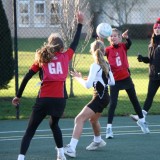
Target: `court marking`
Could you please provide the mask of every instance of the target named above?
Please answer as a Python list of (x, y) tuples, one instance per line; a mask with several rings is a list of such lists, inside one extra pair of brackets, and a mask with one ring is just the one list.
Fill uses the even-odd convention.
[[(23, 133), (26, 131), (24, 130), (20, 131), (0, 131), (0, 134), (11, 133)], [(136, 128), (139, 126), (113, 126), (112, 128), (114, 129), (115, 127), (115, 129), (122, 128)], [(49, 129), (46, 129), (42, 130), (36, 130), (36, 132), (43, 132), (52, 131)], [(71, 130), (73, 130), (73, 128), (61, 128), (62, 131)], [(150, 127), (160, 127), (160, 125), (152, 124), (154, 125), (147, 125)], [(82, 128), (85, 130), (89, 130), (93, 128), (90, 127), (89, 127)], [(101, 129), (105, 129), (107, 127), (101, 127)]]
[[(114, 135), (119, 136), (131, 135), (140, 134), (144, 134), (139, 128), (138, 126), (114, 126), (113, 129), (123, 129), (136, 128), (136, 130), (122, 130), (114, 131)], [(4, 134), (8, 134), (10, 135), (0, 137), (0, 142), (5, 141), (14, 141), (21, 140), (23, 136), (24, 135), (18, 136), (16, 135), (12, 136), (9, 134), (18, 133), (23, 133), (26, 131), (2, 131), (1, 130), (0, 135)], [(35, 134), (33, 138), (34, 140), (41, 139), (48, 139), (53, 138), (52, 134), (39, 134), (41, 135)], [(93, 136), (93, 132), (88, 132), (88, 130), (92, 130), (91, 126), (86, 128), (83, 128), (83, 132), (81, 136), (82, 137), (88, 137)], [(72, 131), (69, 133), (63, 133), (63, 137), (65, 138), (72, 137), (72, 132), (73, 128), (63, 128), (62, 131)], [(157, 129), (152, 129), (150, 130), (150, 134), (156, 134), (160, 133), (160, 128), (159, 129), (155, 128)], [(46, 129), (44, 130), (37, 130), (36, 133), (40, 132), (51, 132), (51, 130), (50, 129)], [(160, 126), (160, 125), (152, 124), (154, 125), (149, 125), (149, 127), (160, 127)], [(106, 133), (105, 132), (101, 132), (101, 134), (103, 137)], [(107, 127), (101, 127), (101, 129), (105, 129)]]

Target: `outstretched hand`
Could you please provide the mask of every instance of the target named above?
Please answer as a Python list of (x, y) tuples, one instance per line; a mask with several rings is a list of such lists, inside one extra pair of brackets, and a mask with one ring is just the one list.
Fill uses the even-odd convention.
[(74, 78), (76, 79), (77, 78), (82, 78), (82, 74), (81, 73), (76, 71), (75, 69), (74, 71), (70, 71), (70, 75)]
[(122, 32), (122, 37), (126, 39), (128, 39), (128, 30), (126, 30), (123, 34)]
[(19, 105), (20, 101), (20, 98), (16, 97), (14, 99), (13, 97), (12, 104), (15, 106)]
[(139, 54), (138, 53), (138, 57), (137, 58), (139, 62), (142, 62), (143, 60), (143, 56)]
[(79, 23), (83, 24), (84, 18), (84, 14), (80, 11), (78, 11), (76, 15), (78, 23)]

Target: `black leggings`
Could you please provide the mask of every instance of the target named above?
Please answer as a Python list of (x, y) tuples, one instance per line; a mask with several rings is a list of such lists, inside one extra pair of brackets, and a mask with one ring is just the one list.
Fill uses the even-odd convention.
[(148, 112), (151, 107), (153, 100), (154, 97), (157, 91), (160, 86), (160, 80), (155, 81), (157, 80), (149, 80), (148, 89), (147, 96), (144, 104), (143, 109)]
[[(20, 154), (21, 154), (25, 155), (29, 147), (31, 141), (39, 125), (46, 116), (47, 115), (41, 112), (37, 113), (34, 109), (33, 111), (30, 118), (27, 129), (26, 130), (25, 135), (24, 135), (21, 143)], [(62, 133), (60, 128), (59, 127), (58, 123), (60, 118), (59, 117), (55, 117), (51, 116), (50, 119), (50, 120), (49, 124), (52, 131), (55, 142), (57, 147), (59, 148), (63, 147)]]
[[(118, 87), (110, 87), (110, 103), (108, 113), (108, 124), (112, 124), (115, 110), (116, 108), (118, 99), (119, 91)], [(141, 109), (138, 99), (136, 95), (136, 92), (134, 86), (128, 89), (125, 89), (133, 106), (136, 113), (138, 114), (139, 118), (143, 118), (142, 110)]]

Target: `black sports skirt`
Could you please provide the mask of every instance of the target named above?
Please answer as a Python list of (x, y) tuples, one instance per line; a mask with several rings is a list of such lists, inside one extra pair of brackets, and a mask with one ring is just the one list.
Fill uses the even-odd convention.
[(94, 93), (94, 94), (91, 101), (86, 105), (88, 107), (94, 111), (96, 113), (102, 113), (104, 109), (105, 108), (106, 108), (109, 103), (110, 99), (110, 97), (108, 93), (108, 90), (104, 93), (103, 98), (99, 98), (101, 97), (99, 95)]

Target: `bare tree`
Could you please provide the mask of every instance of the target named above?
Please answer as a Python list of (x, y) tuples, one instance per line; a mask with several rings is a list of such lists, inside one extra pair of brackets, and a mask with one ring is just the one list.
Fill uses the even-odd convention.
[[(89, 4), (90, 3), (85, 0), (61, 0), (61, 2), (60, 6), (57, 5), (56, 0), (53, 0), (54, 3), (53, 4), (55, 9), (54, 10), (56, 13), (56, 18), (60, 25), (60, 30), (63, 40), (64, 38), (65, 47), (68, 48), (68, 46), (71, 42), (72, 41), (75, 34), (77, 23), (76, 18), (76, 14), (78, 11), (82, 11), (85, 13), (87, 13), (88, 8)], [(80, 44), (82, 45), (78, 47), (79, 52), (82, 53), (87, 45), (91, 37), (93, 30), (91, 26), (91, 17), (92, 16), (88, 15), (85, 21), (83, 29), (85, 28), (85, 32), (83, 44)], [(72, 97), (74, 96), (73, 87), (73, 81), (71, 75), (70, 77), (70, 92), (69, 96)], [(76, 55), (75, 53), (74, 61), (71, 61), (69, 66), (69, 70), (73, 70), (73, 66), (74, 68), (76, 67), (76, 63), (78, 63), (78, 60), (77, 62), (75, 61)]]
[[(97, 0), (99, 1), (95, 0), (89, 0), (90, 4), (90, 9), (89, 10), (91, 15), (93, 16), (92, 21), (91, 23), (93, 27), (93, 31), (92, 36), (95, 36), (96, 34), (96, 27), (97, 27), (100, 22), (101, 24), (101, 18), (100, 18), (103, 12), (103, 8), (104, 0)], [(106, 1), (105, 2), (106, 4)]]
[[(135, 6), (141, 3), (143, 3), (143, 0), (107, 0), (107, 4), (104, 5), (109, 7), (106, 8), (110, 8), (112, 9), (112, 12), (107, 12), (107, 9), (106, 10), (103, 6), (103, 11), (107, 16), (108, 17), (112, 20), (114, 20), (119, 25), (127, 24), (128, 23), (128, 19), (129, 15)], [(115, 14), (110, 14), (110, 13), (114, 13)]]
[[(103, 21), (107, 20), (108, 17), (108, 20), (109, 19), (116, 23), (116, 24), (120, 26), (120, 25), (127, 24), (128, 22), (129, 16), (132, 10), (137, 6), (147, 1), (141, 0), (97, 0), (90, 0), (91, 8), (90, 10), (93, 15), (94, 15), (93, 20), (93, 24), (95, 29), (97, 25)], [(103, 17), (107, 17), (107, 18), (106, 18)], [(103, 16), (104, 15), (106, 16)]]

